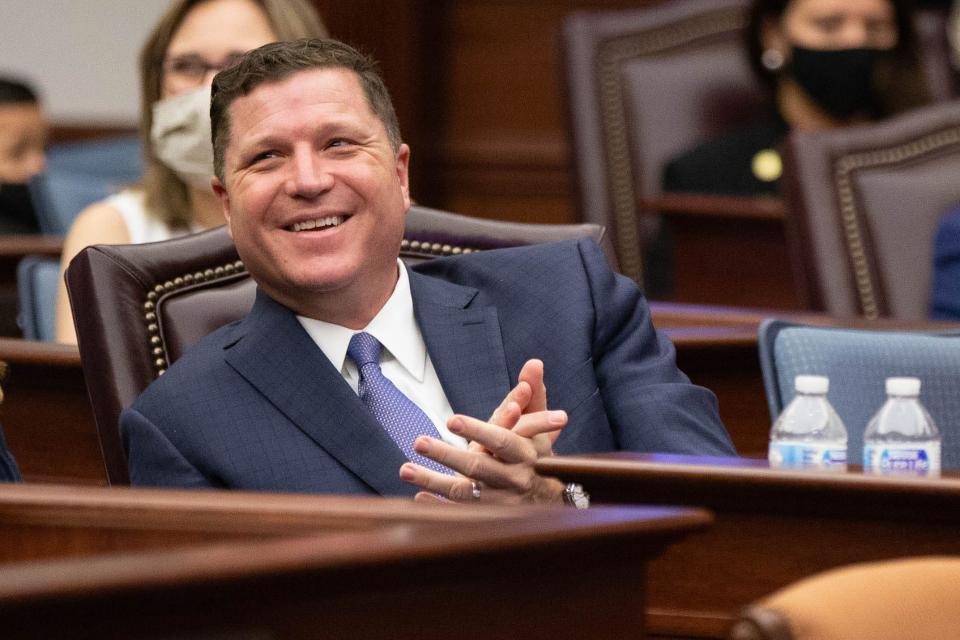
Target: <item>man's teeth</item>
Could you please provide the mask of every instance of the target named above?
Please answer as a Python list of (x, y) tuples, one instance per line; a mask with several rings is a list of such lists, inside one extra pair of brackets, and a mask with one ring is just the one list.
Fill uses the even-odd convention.
[(332, 217), (327, 217), (295, 223), (292, 226), (292, 230), (296, 232), (339, 225), (344, 221), (344, 216), (330, 216)]

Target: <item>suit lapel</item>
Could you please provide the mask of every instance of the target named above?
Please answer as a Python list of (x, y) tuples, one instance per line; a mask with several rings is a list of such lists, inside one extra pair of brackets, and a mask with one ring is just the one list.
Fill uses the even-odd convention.
[(474, 289), (427, 276), (408, 270), (416, 318), (432, 361), (448, 400), (455, 412), (486, 420), (509, 391), (510, 381), (503, 346), (498, 315), (495, 307), (471, 305), (478, 292)]
[(326, 451), (381, 495), (413, 495), (416, 489), (398, 478), (398, 469), (406, 460), (405, 456), (303, 329), (293, 313), (258, 290), (254, 308), (224, 348), (226, 361), (282, 413)]

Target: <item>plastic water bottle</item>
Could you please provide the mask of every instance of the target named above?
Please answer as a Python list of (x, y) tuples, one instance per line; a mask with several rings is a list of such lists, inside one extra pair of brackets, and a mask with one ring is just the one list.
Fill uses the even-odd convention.
[(829, 379), (822, 376), (801, 375), (795, 378), (796, 395), (773, 424), (769, 449), (769, 462), (772, 467), (807, 468), (842, 471), (846, 469), (847, 459), (847, 433), (843, 423), (826, 397), (829, 387)]
[(919, 401), (921, 382), (918, 378), (897, 377), (886, 379), (887, 400), (870, 421), (864, 435), (864, 472), (880, 474), (900, 474), (930, 476), (940, 476), (941, 438), (939, 430), (930, 415)]

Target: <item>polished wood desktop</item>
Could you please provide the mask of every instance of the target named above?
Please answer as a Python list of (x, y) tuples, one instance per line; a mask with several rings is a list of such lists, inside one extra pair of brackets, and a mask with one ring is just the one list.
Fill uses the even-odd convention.
[(494, 507), (479, 505), (421, 505), (401, 499), (327, 497), (227, 492), (11, 485), (0, 486), (0, 625), (4, 638), (399, 638), (619, 638), (644, 636), (645, 565), (669, 544), (709, 525), (710, 515), (698, 509), (617, 507), (582, 511), (560, 507)]
[(699, 506), (714, 511), (715, 521), (710, 530), (680, 542), (650, 565), (649, 633), (666, 637), (723, 637), (739, 608), (805, 576), (841, 565), (915, 555), (960, 554), (960, 476), (954, 475), (939, 479), (867, 476), (858, 472), (837, 473), (773, 470), (762, 460), (696, 458), (618, 453), (593, 456), (557, 457), (538, 462), (539, 472), (583, 484), (596, 503), (674, 504)]

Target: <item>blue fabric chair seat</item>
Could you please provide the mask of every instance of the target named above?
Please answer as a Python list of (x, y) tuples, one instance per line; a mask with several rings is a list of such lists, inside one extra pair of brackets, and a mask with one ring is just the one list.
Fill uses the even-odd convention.
[(59, 282), (59, 259), (47, 256), (25, 256), (17, 266), (18, 323), (25, 338), (32, 340), (55, 341), (57, 291)]
[(66, 233), (77, 214), (87, 206), (104, 198), (130, 184), (138, 183), (141, 179), (143, 171), (141, 142), (133, 135), (113, 139), (78, 142), (52, 146), (47, 152), (47, 170), (30, 181), (30, 188), (41, 233), (61, 235)]

